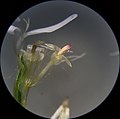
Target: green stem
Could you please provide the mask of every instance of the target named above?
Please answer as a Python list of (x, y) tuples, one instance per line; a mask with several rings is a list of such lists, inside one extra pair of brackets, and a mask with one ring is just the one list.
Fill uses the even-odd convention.
[(33, 81), (32, 80), (31, 87), (36, 85), (43, 77), (47, 72), (54, 64), (54, 60), (51, 59), (45, 67)]
[(24, 107), (26, 107), (27, 103), (27, 98), (29, 90), (29, 86), (28, 85), (24, 85), (22, 94), (21, 99), (21, 105)]
[(27, 96), (29, 90), (29, 86), (27, 85), (26, 84), (27, 79), (28, 80), (27, 76), (28, 72), (28, 67), (27, 67), (22, 54), (21, 56), (20, 54), (19, 59), (19, 69), (18, 76), (17, 76), (13, 92), (14, 97), (18, 103), (19, 102), (24, 108), (26, 106)]

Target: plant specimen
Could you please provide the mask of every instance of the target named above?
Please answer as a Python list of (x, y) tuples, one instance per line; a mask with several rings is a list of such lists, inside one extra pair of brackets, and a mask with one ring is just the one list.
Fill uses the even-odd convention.
[[(37, 29), (31, 31), (27, 31), (29, 27), (30, 23), (30, 20), (26, 21), (27, 20), (23, 19), (24, 20), (26, 24), (26, 28), (24, 32), (25, 33), (22, 33), (20, 28), (17, 27), (12, 25), (9, 29), (8, 32), (11, 34), (15, 34), (15, 30), (16, 31), (22, 34), (21, 35), (16, 43), (16, 48), (18, 60), (18, 72), (15, 83), (14, 88), (13, 95), (14, 93), (14, 98), (24, 107), (26, 107), (27, 101), (27, 96), (30, 88), (37, 85), (39, 81), (43, 78), (52, 67), (60, 64), (64, 62), (66, 62), (71, 68), (72, 66), (71, 61), (74, 61), (86, 55), (86, 53), (84, 53), (81, 55), (73, 55), (65, 56), (65, 55), (68, 51), (69, 55), (72, 51), (71, 50), (71, 46), (68, 44), (61, 47), (56, 45), (56, 44), (47, 43), (43, 41), (39, 40), (34, 40), (36, 41), (31, 44), (29, 44), (24, 48), (21, 47), (22, 42), (24, 41), (26, 37), (37, 34), (44, 33), (49, 33), (59, 29), (60, 28), (64, 26), (73, 20), (78, 16), (77, 14), (73, 14), (61, 22), (55, 25), (49, 27)], [(47, 63), (43, 66), (42, 65), (46, 58), (48, 59)]]

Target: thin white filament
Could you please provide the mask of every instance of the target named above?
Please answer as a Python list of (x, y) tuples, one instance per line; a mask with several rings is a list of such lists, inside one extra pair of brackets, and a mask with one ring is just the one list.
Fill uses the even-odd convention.
[(33, 30), (26, 33), (24, 37), (27, 37), (31, 35), (34, 35), (42, 33), (50, 33), (59, 29), (67, 24), (73, 20), (77, 17), (78, 17), (78, 14), (73, 14), (61, 22), (55, 25), (54, 25), (47, 27)]
[(82, 54), (78, 56), (79, 55), (74, 55), (66, 57), (71, 61), (74, 61), (84, 57), (86, 54), (87, 53), (82, 53)]
[[(79, 59), (84, 57), (86, 54), (87, 53), (83, 53), (80, 55), (75, 55), (67, 56), (66, 58), (70, 61), (75, 61)], [(61, 61), (56, 64), (57, 65), (58, 65), (66, 61), (63, 57), (63, 59)]]

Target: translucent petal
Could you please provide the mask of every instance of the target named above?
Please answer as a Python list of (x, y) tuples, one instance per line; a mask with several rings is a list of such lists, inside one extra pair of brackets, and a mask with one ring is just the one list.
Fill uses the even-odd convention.
[(50, 50), (58, 51), (61, 49), (57, 46), (52, 44), (48, 44), (46, 43), (44, 44), (48, 47), (52, 49)]
[(72, 65), (70, 61), (69, 62), (68, 58), (63, 55), (63, 57), (68, 65), (71, 67), (72, 67)]
[(87, 53), (83, 53), (80, 55), (73, 55), (66, 57), (71, 61), (75, 61), (79, 59), (84, 57), (86, 54)]
[[(44, 53), (43, 53), (40, 51), (36, 51), (33, 57), (33, 54), (30, 52), (26, 52), (25, 50), (21, 49), (21, 53), (25, 54), (24, 55), (25, 60), (32, 61), (42, 61), (44, 58)], [(41, 49), (40, 48), (40, 50), (41, 50)]]
[(56, 65), (58, 65), (66, 61), (66, 63), (70, 66), (71, 66), (70, 63), (71, 65), (70, 61), (75, 61), (79, 59), (84, 57), (86, 54), (87, 53), (83, 53), (80, 55), (73, 55), (65, 57), (64, 55), (64, 59), (63, 57)]

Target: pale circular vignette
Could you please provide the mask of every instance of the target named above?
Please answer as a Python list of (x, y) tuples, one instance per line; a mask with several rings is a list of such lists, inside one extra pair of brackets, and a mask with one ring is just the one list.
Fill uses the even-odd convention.
[[(37, 115), (44, 117), (50, 118), (59, 106), (64, 99), (64, 98), (68, 96), (70, 101), (70, 117), (72, 118), (80, 116), (85, 114), (91, 111), (101, 104), (105, 100), (112, 90), (117, 79), (119, 68), (119, 50), (118, 46), (117, 41), (110, 27), (101, 16), (91, 9), (82, 4), (70, 1), (49, 1), (37, 5), (29, 9), (20, 15), (13, 23), (13, 25), (18, 27), (23, 30), (25, 29), (25, 24), (22, 19), (30, 19), (30, 24), (29, 31), (35, 29), (41, 28), (53, 25), (58, 23), (73, 14), (78, 14), (77, 18), (65, 26), (54, 32), (31, 36), (25, 39), (23, 45), (31, 43), (35, 40), (42, 40), (48, 43), (52, 43), (57, 45), (61, 47), (67, 44), (71, 44), (73, 50), (75, 54), (82, 54), (84, 51), (86, 54), (84, 57), (76, 61), (72, 62), (73, 67), (70, 68), (64, 63), (52, 68), (52, 69), (41, 81), (35, 88), (31, 88), (28, 96), (27, 109)], [(15, 40), (17, 40), (18, 36), (13, 35), (6, 33), (2, 46), (1, 53), (1, 67), (3, 78), (7, 87), (9, 91), (12, 95), (13, 87), (15, 80), (17, 72), (17, 58), (15, 52)]]

